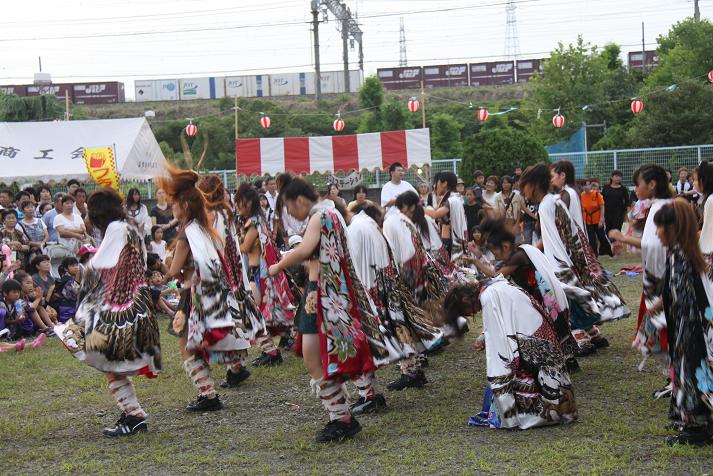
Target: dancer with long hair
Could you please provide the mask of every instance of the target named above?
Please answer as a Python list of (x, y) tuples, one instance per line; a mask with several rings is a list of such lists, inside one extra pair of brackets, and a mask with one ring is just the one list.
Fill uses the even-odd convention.
[(145, 278), (145, 249), (142, 235), (137, 227), (129, 223), (119, 195), (111, 189), (101, 188), (92, 193), (87, 200), (89, 218), (101, 232), (103, 239), (97, 252), (87, 264), (79, 295), (76, 313), (67, 323), (55, 327), (55, 331), (69, 351), (78, 359), (104, 373), (107, 379), (110, 391), (121, 411), (121, 415), (115, 425), (103, 431), (106, 437), (130, 436), (147, 430), (146, 413), (138, 402), (131, 376), (144, 375), (150, 378), (156, 377), (161, 369), (161, 355), (158, 324), (153, 309), (151, 294)]
[(253, 361), (254, 366), (275, 365), (284, 362), (281, 353), (274, 343), (274, 337), (289, 335), (295, 316), (293, 303), (294, 299), (286, 273), (282, 272), (274, 276), (268, 274), (269, 267), (279, 261), (280, 255), (266, 222), (259, 203), (259, 193), (250, 183), (242, 183), (235, 194), (236, 205), (240, 218), (240, 252), (247, 256), (249, 267), (249, 281), (266, 326), (266, 331), (258, 334), (256, 340), (262, 355)]
[(437, 197), (441, 197), (438, 203), (434, 204), (433, 209), (426, 209), (425, 213), (439, 222), (440, 228), (440, 237), (446, 249), (451, 260), (456, 260), (463, 254), (467, 238), (467, 222), (464, 207), (463, 197), (456, 191), (457, 177), (453, 172), (443, 171), (436, 174), (434, 181), (434, 192)]
[[(298, 220), (309, 220), (302, 242), (269, 269), (269, 275), (274, 276), (295, 265), (308, 261), (309, 279), (295, 324), (302, 339), (302, 350), (305, 366), (311, 378), (311, 384), (329, 415), (331, 421), (315, 436), (318, 442), (335, 441), (354, 436), (361, 431), (361, 426), (351, 413), (343, 382), (347, 379), (355, 379), (372, 375), (376, 368), (362, 323), (368, 324), (376, 316), (367, 316), (373, 311), (364, 305), (366, 294), (352, 266), (346, 238), (346, 224), (331, 200), (319, 201), (319, 196), (312, 186), (302, 179), (284, 173), (280, 178), (280, 193), (289, 214)], [(370, 381), (356, 382), (361, 394), (379, 393), (370, 387)]]
[[(210, 363), (225, 364), (232, 373), (239, 373), (252, 337), (261, 329), (255, 329), (253, 320), (245, 311), (246, 306), (238, 300), (234, 291), (236, 285), (230, 281), (225, 258), (219, 253), (222, 248), (220, 235), (214, 229), (205, 207), (206, 203), (203, 193), (197, 187), (199, 177), (196, 172), (168, 166), (167, 175), (158, 178), (159, 186), (166, 191), (173, 205), (174, 217), (180, 221), (181, 231), (177, 238), (173, 259), (165, 280), (183, 277), (190, 280), (190, 292), (183, 293), (182, 300), (173, 322), (173, 328), (179, 335), (179, 344), (185, 370), (198, 392), (196, 400), (189, 403), (187, 409), (191, 411), (213, 411), (222, 409), (223, 405), (215, 391), (215, 384), (210, 372)], [(244, 299), (253, 299), (247, 293)]]
[(598, 347), (608, 346), (608, 342), (600, 333), (594, 324), (628, 317), (630, 313), (617, 288), (609, 279), (589, 246), (586, 238), (559, 195), (551, 194), (551, 178), (550, 169), (544, 164), (537, 164), (526, 169), (520, 179), (521, 189), (526, 198), (534, 203), (539, 203), (539, 214), (544, 254), (554, 267), (558, 279), (567, 286), (565, 290), (570, 303), (571, 316), (570, 320), (572, 329), (580, 347), (580, 354), (591, 352), (591, 345)]

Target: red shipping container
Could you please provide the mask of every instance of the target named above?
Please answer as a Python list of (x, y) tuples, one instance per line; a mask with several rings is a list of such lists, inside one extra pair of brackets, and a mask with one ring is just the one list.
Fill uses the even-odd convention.
[(0, 93), (4, 94), (9, 95), (13, 94), (17, 96), (27, 96), (27, 86), (23, 85), (4, 85), (0, 87)]
[(36, 85), (27, 85), (27, 96), (53, 95), (59, 99), (64, 99), (67, 93), (72, 101), (72, 84), (68, 83), (57, 83), (59, 84), (44, 85), (40, 86)]
[(422, 72), (421, 67), (399, 67), (395, 68), (389, 68), (377, 69), (377, 75), (384, 85), (384, 89), (391, 90), (414, 89), (420, 89), (421, 85)]
[[(651, 68), (657, 65), (659, 61), (658, 56), (656, 50), (646, 50), (643, 56), (641, 51), (628, 52), (628, 64), (630, 69), (643, 69), (644, 66)], [(645, 63), (644, 65), (643, 60), (645, 56)]]
[(106, 104), (123, 103), (125, 99), (124, 84), (120, 82), (94, 82), (90, 83), (77, 83), (73, 85), (73, 95), (75, 104)]
[(423, 71), (424, 85), (429, 88), (440, 87), (461, 87), (469, 85), (468, 78), (468, 68), (467, 64), (458, 64), (454, 65), (446, 65), (424, 66)]
[(470, 75), (470, 86), (491, 85), (513, 84), (515, 79), (514, 76), (514, 61), (501, 61), (499, 62), (476, 63), (469, 65)]
[(529, 59), (527, 60), (517, 60), (517, 78), (518, 82), (526, 82), (530, 80), (535, 74), (541, 74), (545, 59)]

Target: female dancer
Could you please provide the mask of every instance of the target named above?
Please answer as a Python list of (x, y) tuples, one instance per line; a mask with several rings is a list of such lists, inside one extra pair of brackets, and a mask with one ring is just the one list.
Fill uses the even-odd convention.
[(480, 283), (455, 287), (446, 296), (445, 321), (462, 332), (462, 328), (458, 324), (464, 316), (470, 316), (482, 309), (488, 383), (481, 413), (469, 418), (468, 424), (472, 426), (488, 426), (492, 428), (525, 429), (541, 426), (573, 422), (577, 417), (577, 410), (570, 378), (566, 368), (564, 355), (557, 337), (556, 326), (550, 317), (535, 300), (522, 290), (502, 278), (493, 278)]
[[(645, 356), (651, 354), (665, 356), (667, 351), (666, 319), (660, 307), (661, 294), (660, 283), (665, 271), (667, 250), (657, 234), (654, 217), (659, 210), (672, 200), (665, 169), (655, 164), (644, 164), (634, 172), (633, 180), (637, 197), (641, 201), (650, 200), (650, 205), (641, 238), (626, 236), (616, 229), (609, 232), (610, 238), (641, 249), (644, 270), (642, 300), (638, 315), (637, 329), (633, 345), (638, 350)], [(660, 309), (659, 312), (649, 312), (648, 309)]]
[(675, 443), (697, 445), (710, 444), (713, 425), (713, 284), (710, 275), (710, 266), (703, 257), (696, 238), (697, 223), (694, 211), (687, 200), (679, 198), (660, 208), (653, 217), (658, 236), (668, 249), (662, 288), (663, 292), (662, 299), (656, 307), (646, 310), (650, 315), (662, 309), (666, 317), (672, 380), (671, 406), (669, 415), (675, 424), (680, 424), (682, 428), (678, 435), (667, 438), (669, 446)]
[(442, 197), (438, 203), (434, 204), (434, 209), (426, 209), (424, 213), (440, 222), (440, 237), (446, 249), (451, 260), (455, 260), (463, 254), (467, 238), (467, 223), (463, 203), (463, 198), (456, 192), (457, 178), (455, 174), (447, 171), (436, 173), (434, 180), (434, 189), (436, 196)]
[[(169, 281), (182, 276), (191, 281), (190, 294), (184, 292), (173, 322), (173, 328), (180, 336), (179, 344), (185, 370), (199, 394), (196, 400), (188, 404), (187, 409), (191, 411), (213, 411), (222, 409), (223, 405), (215, 391), (215, 385), (210, 373), (210, 363), (225, 364), (231, 372), (238, 375), (250, 344), (249, 339), (256, 331), (250, 316), (245, 310), (248, 306), (237, 299), (234, 290), (236, 286), (230, 279), (232, 273), (227, 273), (225, 259), (220, 253), (220, 237), (213, 227), (206, 211), (204, 196), (197, 187), (198, 174), (190, 170), (182, 170), (169, 166), (167, 176), (159, 177), (159, 186), (166, 191), (173, 205), (174, 218), (180, 221), (182, 232), (178, 235), (171, 266), (164, 280)], [(243, 300), (253, 299), (247, 293)]]
[(152, 299), (145, 277), (143, 237), (137, 227), (128, 223), (121, 197), (112, 189), (102, 188), (92, 193), (88, 199), (88, 213), (92, 223), (101, 230), (103, 240), (97, 252), (87, 265), (83, 280), (76, 315), (65, 324), (55, 327), (55, 331), (69, 351), (78, 359), (105, 373), (112, 394), (121, 410), (121, 416), (113, 427), (103, 430), (106, 437), (129, 436), (147, 430), (146, 414), (137, 399), (131, 376), (143, 374), (150, 378), (156, 377), (161, 369), (161, 357), (158, 324), (153, 312)]
[(703, 218), (699, 241), (700, 245), (701, 251), (707, 259), (710, 266), (713, 266), (713, 163), (703, 160), (696, 170), (698, 184), (700, 193), (703, 195)]
[(305, 365), (311, 377), (311, 385), (316, 391), (330, 417), (330, 422), (317, 434), (316, 441), (323, 442), (339, 440), (356, 435), (361, 429), (361, 425), (351, 414), (342, 380), (373, 373), (376, 369), (362, 325), (363, 317), (372, 311), (364, 307), (360, 294), (365, 294), (358, 278), (353, 271), (346, 241), (344, 221), (330, 199), (319, 202), (319, 197), (312, 186), (302, 179), (284, 173), (280, 178), (281, 183), (280, 192), (289, 213), (298, 220), (310, 218), (302, 242), (280, 261), (269, 268), (269, 274), (273, 276), (308, 259), (309, 280), (300, 310), (296, 318), (297, 329), (302, 335), (302, 351)]
[(567, 207), (571, 216), (577, 224), (581, 230), (587, 230), (584, 224), (580, 196), (576, 189), (575, 170), (573, 165), (570, 161), (564, 160), (560, 160), (550, 165), (551, 184), (556, 190), (560, 192), (560, 197)]
[(259, 204), (259, 196), (257, 191), (249, 182), (240, 185), (235, 195), (236, 205), (241, 218), (240, 236), (241, 234), (240, 252), (247, 255), (249, 266), (249, 279), (254, 298), (260, 310), (266, 326), (266, 331), (259, 333), (256, 338), (262, 352), (261, 356), (252, 362), (256, 366), (281, 364), (283, 360), (281, 353), (274, 343), (274, 337), (280, 335), (289, 335), (294, 319), (294, 307), (292, 303), (294, 299), (286, 273), (282, 272), (275, 276), (268, 276), (268, 268), (279, 261), (279, 252), (272, 238)]
[(569, 212), (567, 207), (558, 195), (549, 194), (551, 177), (548, 167), (542, 163), (528, 167), (521, 177), (521, 188), (526, 198), (534, 203), (539, 203), (539, 213), (544, 253), (555, 269), (557, 277), (564, 285), (570, 302), (571, 322), (575, 337), (582, 348), (579, 354), (591, 352), (589, 343), (600, 348), (609, 344), (594, 325), (595, 323), (628, 317), (630, 313), (616, 287), (607, 277), (588, 244), (586, 238)]
[(560, 346), (565, 356), (568, 369), (572, 371), (578, 369), (578, 364), (574, 356), (577, 352), (577, 343), (572, 335), (570, 325), (570, 311), (564, 287), (555, 275), (554, 269), (543, 253), (535, 247), (527, 244), (516, 246), (516, 239), (510, 228), (506, 218), (496, 219), (487, 218), (480, 224), (480, 229), (486, 238), (486, 245), (500, 264), (496, 270), (480, 260), (472, 261), (477, 269), (487, 277), (494, 277), (499, 274), (507, 278), (523, 289), (537, 301), (551, 319)]
[[(362, 208), (357, 208), (347, 231), (349, 248), (357, 274), (363, 285), (375, 303), (381, 322), (380, 331), (388, 337), (384, 338), (394, 350), (395, 360), (400, 359), (400, 369), (403, 376), (400, 380), (391, 384), (389, 388), (400, 389), (410, 386), (402, 384), (420, 383), (419, 373), (420, 369), (419, 354), (441, 345), (442, 331), (430, 323), (424, 311), (417, 305), (409, 288), (400, 275), (388, 242), (380, 228), (382, 218), (380, 210), (373, 205)], [(372, 345), (373, 356), (375, 351)]]
[[(248, 321), (251, 331), (247, 334), (250, 339), (255, 338), (264, 325), (259, 309), (254, 300), (247, 297), (249, 293), (247, 275), (238, 248), (238, 238), (236, 221), (228, 202), (226, 202), (226, 191), (221, 178), (213, 174), (200, 178), (199, 188), (203, 193), (206, 200), (206, 206), (213, 228), (220, 238), (220, 242), (216, 243), (219, 247), (219, 251), (224, 260), (225, 271), (232, 290), (240, 307), (240, 313)], [(237, 362), (228, 367), (225, 381), (221, 382), (221, 387), (225, 388), (236, 387), (250, 376), (249, 372), (241, 363)]]

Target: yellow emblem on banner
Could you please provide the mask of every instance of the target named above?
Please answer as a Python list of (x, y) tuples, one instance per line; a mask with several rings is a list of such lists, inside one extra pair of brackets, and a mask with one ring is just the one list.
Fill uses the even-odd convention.
[(84, 148), (84, 158), (90, 177), (100, 186), (113, 188), (114, 190), (119, 191), (119, 186), (120, 176), (116, 168), (116, 162), (113, 149), (112, 147), (101, 147), (97, 148)]

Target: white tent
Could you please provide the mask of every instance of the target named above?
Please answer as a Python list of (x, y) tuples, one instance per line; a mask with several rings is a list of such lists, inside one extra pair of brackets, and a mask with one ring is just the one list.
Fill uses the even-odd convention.
[(90, 179), (83, 156), (83, 148), (105, 147), (112, 146), (115, 152), (117, 168), (122, 180), (149, 180), (161, 174), (166, 162), (158, 144), (145, 118), (45, 122), (0, 122), (0, 183), (60, 180), (73, 178), (81, 180)]

